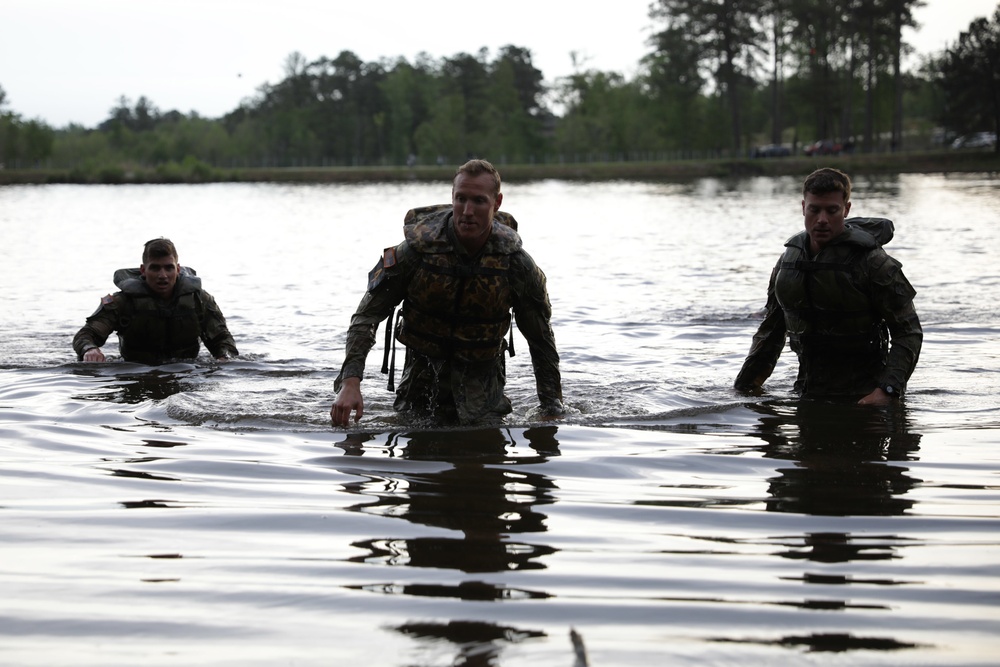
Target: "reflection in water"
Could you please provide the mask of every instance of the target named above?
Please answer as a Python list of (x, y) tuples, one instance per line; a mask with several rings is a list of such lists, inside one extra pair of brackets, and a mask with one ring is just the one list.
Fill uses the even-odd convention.
[[(147, 369), (142, 371), (122, 373), (113, 373), (118, 368), (115, 364), (111, 369), (110, 381), (98, 391), (75, 395), (75, 399), (136, 405), (151, 400), (163, 400), (178, 393), (195, 390), (196, 386), (191, 371), (195, 368), (188, 364), (174, 364), (180, 367), (177, 372), (128, 364), (137, 369)], [(110, 377), (107, 372), (108, 366), (96, 366), (87, 364), (73, 370), (73, 374), (91, 377)]]
[[(511, 535), (545, 532), (545, 515), (537, 511), (536, 506), (553, 503), (554, 483), (544, 475), (517, 469), (518, 465), (537, 462), (557, 453), (556, 426), (528, 429), (523, 432), (535, 454), (526, 458), (509, 455), (506, 447), (514, 444), (513, 437), (499, 429), (460, 431), (421, 432), (390, 436), (390, 449), (403, 459), (449, 464), (445, 469), (397, 473), (391, 478), (373, 477), (365, 481), (344, 485), (347, 492), (378, 498), (374, 502), (355, 505), (348, 510), (404, 519), (417, 524), (445, 528), (460, 532), (462, 537), (433, 537), (402, 539), (382, 538), (355, 544), (369, 552), (354, 561), (377, 561), (394, 565), (454, 569), (469, 573), (544, 568), (538, 559), (555, 552), (554, 548), (510, 539)], [(358, 440), (369, 436), (350, 434), (340, 446), (349, 454), (360, 454)], [(508, 597), (509, 592), (496, 591), (496, 598)], [(480, 590), (474, 599), (483, 599)]]
[(778, 469), (779, 476), (770, 479), (767, 509), (771, 511), (833, 516), (878, 516), (901, 515), (913, 506), (913, 501), (903, 497), (910, 488), (921, 481), (906, 474), (908, 469), (892, 462), (913, 460), (921, 436), (909, 432), (905, 406), (898, 405), (883, 409), (817, 401), (801, 401), (782, 405), (761, 404), (750, 407), (760, 413), (757, 429), (752, 435), (765, 441), (764, 457), (795, 462), (792, 467)]
[(395, 629), (403, 634), (424, 640), (447, 640), (459, 647), (459, 654), (450, 664), (456, 667), (486, 667), (500, 664), (499, 659), (503, 644), (517, 643), (529, 639), (545, 637), (545, 633), (538, 631), (529, 631), (483, 622), (460, 621), (445, 623), (407, 623), (399, 626)]
[(798, 636), (787, 636), (774, 640), (735, 640), (727, 638), (720, 638), (715, 641), (727, 643), (747, 643), (765, 645), (774, 645), (788, 647), (805, 648), (812, 652), (842, 652), (863, 650), (874, 651), (892, 651), (897, 650), (919, 648), (918, 644), (877, 637), (860, 637), (844, 633), (815, 633), (810, 635)]
[[(554, 503), (555, 482), (543, 475), (519, 468), (559, 455), (555, 425), (523, 430), (532, 454), (521, 457), (513, 433), (497, 429), (419, 432), (389, 436), (391, 454), (407, 460), (448, 465), (442, 469), (420, 468), (420, 472), (394, 472), (392, 477), (376, 478), (345, 485), (345, 491), (378, 499), (348, 508), (353, 511), (405, 519), (416, 524), (450, 529), (462, 535), (458, 537), (373, 538), (352, 544), (366, 552), (350, 561), (420, 568), (439, 568), (475, 573), (544, 569), (543, 558), (557, 552), (552, 546), (512, 538), (518, 535), (545, 533), (546, 515), (538, 511), (537, 506)], [(402, 633), (423, 638), (446, 639), (457, 645), (460, 653), (452, 665), (495, 665), (500, 641), (511, 642), (544, 634), (486, 623), (408, 624), (396, 628)], [(489, 601), (548, 598), (550, 594), (472, 579), (454, 583), (381, 583), (349, 586), (353, 589), (384, 594), (456, 599), (466, 601)], [(364, 442), (374, 436), (350, 433), (339, 445), (349, 455), (362, 456)]]
[[(767, 511), (821, 516), (890, 516), (906, 514), (914, 502), (903, 497), (920, 480), (906, 474), (908, 469), (895, 462), (914, 460), (921, 435), (910, 433), (905, 405), (895, 405), (882, 409), (847, 404), (816, 401), (801, 401), (787, 404), (761, 404), (749, 406), (761, 415), (753, 436), (764, 440), (764, 457), (791, 461), (793, 466), (777, 469), (778, 476), (769, 479)], [(805, 533), (796, 544), (784, 544), (789, 548), (776, 554), (783, 558), (825, 564), (899, 559), (898, 550), (910, 541), (894, 535), (857, 535), (841, 532)], [(814, 652), (842, 652), (859, 650), (892, 651), (917, 648), (915, 644), (879, 637), (866, 637), (837, 633), (820, 633), (755, 642), (805, 648)], [(900, 586), (915, 582), (863, 578), (840, 574), (806, 572), (796, 579), (813, 586)], [(848, 600), (827, 597), (806, 600), (805, 608), (839, 610), (853, 606)], [(890, 610), (884, 605), (871, 605), (870, 609)]]

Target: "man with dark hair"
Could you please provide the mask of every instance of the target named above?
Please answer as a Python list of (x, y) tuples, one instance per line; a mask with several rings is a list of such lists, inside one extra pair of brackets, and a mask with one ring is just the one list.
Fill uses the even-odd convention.
[(913, 305), (914, 290), (903, 274), (899, 263), (881, 249), (893, 236), (893, 222), (878, 218), (847, 218), (851, 208), (851, 181), (847, 175), (837, 169), (825, 168), (814, 171), (804, 181), (802, 207), (805, 230), (790, 238), (770, 278), (765, 315), (734, 386), (739, 392), (758, 393), (772, 372), (783, 349), (786, 335), (800, 362), (794, 389), (804, 397), (848, 398), (862, 404), (883, 405), (902, 395), (918, 360), (922, 342), (922, 329)]
[(212, 296), (201, 288), (201, 280), (193, 270), (179, 265), (177, 249), (169, 239), (159, 238), (146, 242), (142, 256), (142, 263), (138, 269), (120, 269), (114, 273), (114, 281), (121, 291), (102, 298), (100, 305), (74, 337), (73, 347), (81, 361), (104, 362), (106, 357), (100, 349), (112, 332), (118, 332), (121, 357), (126, 361), (155, 365), (178, 359), (196, 358), (200, 350), (199, 340), (204, 341), (211, 354), (219, 360), (237, 356), (238, 352), (223, 315)]
[[(486, 160), (471, 160), (458, 169), (453, 181), (451, 206), (427, 207), (408, 211), (404, 223), (405, 242), (387, 249), (369, 275), (368, 289), (351, 320), (344, 363), (334, 386), (338, 394), (330, 410), (333, 424), (347, 427), (353, 412), (355, 422), (361, 419), (364, 405), (360, 387), (367, 355), (374, 343), (377, 325), (388, 318), (387, 331), (406, 347), (406, 359), (394, 406), (398, 411), (444, 423), (470, 424), (497, 421), (513, 410), (509, 399), (504, 395), (506, 335), (511, 323), (511, 308), (520, 332), (527, 338), (543, 417), (559, 416), (563, 413), (559, 359), (550, 323), (551, 311), (544, 274), (524, 250), (512, 216), (499, 211), (502, 199), (500, 173)], [(394, 308), (403, 303), (395, 328), (392, 323)], [(382, 370), (390, 373), (390, 389), (393, 371), (387, 362)], [(387, 334), (386, 353), (392, 343)]]

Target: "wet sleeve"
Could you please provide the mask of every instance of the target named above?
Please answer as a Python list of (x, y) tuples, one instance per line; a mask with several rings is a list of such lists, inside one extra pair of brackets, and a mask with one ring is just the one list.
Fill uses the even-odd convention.
[(375, 342), (376, 333), (379, 323), (388, 318), (405, 296), (408, 283), (419, 262), (419, 257), (405, 242), (394, 248), (387, 249), (369, 274), (368, 288), (351, 319), (348, 330), (345, 357), (339, 374), (334, 383), (334, 389), (339, 393), (344, 377), (356, 377), (363, 379), (366, 359)]
[(918, 361), (923, 339), (922, 328), (913, 304), (916, 292), (902, 272), (902, 265), (896, 260), (882, 252), (871, 254), (871, 269), (872, 299), (879, 314), (884, 320), (889, 331), (890, 345), (886, 365), (879, 380), (880, 385), (889, 384), (904, 389)]
[(551, 307), (547, 292), (545, 275), (528, 254), (522, 251), (513, 256), (511, 262), (511, 280), (514, 297), (513, 309), (517, 328), (527, 341), (536, 383), (537, 395), (543, 412), (549, 415), (559, 415), (563, 413), (561, 378), (559, 367), (559, 357), (551, 324)]
[(118, 295), (103, 297), (97, 310), (87, 318), (86, 323), (75, 335), (72, 344), (78, 360), (82, 360), (83, 356), (88, 350), (102, 347), (106, 342), (108, 337), (119, 328), (120, 299)]
[(203, 291), (201, 295), (205, 311), (201, 325), (201, 337), (211, 354), (216, 358), (227, 357), (235, 357), (239, 354), (232, 336), (227, 326), (225, 318), (214, 297)]
[(734, 387), (737, 391), (746, 392), (759, 390), (772, 373), (785, 346), (786, 330), (784, 314), (775, 294), (775, 283), (779, 265), (775, 265), (770, 278), (767, 291), (767, 298), (764, 317), (753, 338), (750, 350), (734, 383)]

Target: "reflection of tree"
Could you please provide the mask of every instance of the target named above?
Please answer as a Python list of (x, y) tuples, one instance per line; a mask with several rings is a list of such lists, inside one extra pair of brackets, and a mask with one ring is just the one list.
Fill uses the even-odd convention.
[[(464, 573), (488, 573), (545, 568), (540, 559), (557, 552), (552, 546), (513, 539), (520, 535), (544, 533), (546, 516), (536, 507), (554, 502), (554, 483), (548, 477), (523, 468), (559, 454), (555, 425), (522, 431), (532, 451), (527, 456), (517, 449), (514, 434), (496, 429), (461, 431), (415, 432), (389, 436), (389, 454), (426, 465), (401, 467), (390, 473), (345, 485), (347, 492), (377, 498), (347, 509), (407, 520), (415, 524), (450, 529), (460, 536), (377, 537), (352, 544), (365, 552), (350, 561), (387, 565), (455, 570)], [(456, 665), (496, 665), (500, 641), (511, 642), (544, 633), (503, 627), (488, 623), (417, 623), (398, 627), (399, 632), (421, 638), (448, 639), (460, 647)], [(351, 587), (381, 594), (487, 601), (550, 597), (546, 592), (512, 588), (501, 584), (474, 579), (455, 582), (376, 583)], [(363, 455), (365, 442), (375, 436), (351, 434), (340, 445), (348, 455)]]
[(764, 457), (793, 461), (794, 466), (778, 469), (779, 476), (770, 479), (767, 509), (771, 511), (831, 516), (878, 516), (901, 515), (914, 504), (903, 496), (918, 480), (906, 474), (908, 469), (893, 462), (911, 460), (919, 445), (920, 435), (909, 433), (905, 408), (901, 405), (882, 410), (862, 406), (814, 401), (802, 401), (792, 404), (777, 405), (761, 404), (752, 407), (761, 414), (755, 436), (765, 441)]

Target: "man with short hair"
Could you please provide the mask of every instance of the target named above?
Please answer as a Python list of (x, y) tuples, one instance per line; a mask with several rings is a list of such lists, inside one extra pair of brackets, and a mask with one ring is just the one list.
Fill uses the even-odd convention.
[(847, 218), (851, 208), (851, 181), (844, 172), (826, 167), (813, 172), (804, 181), (802, 207), (805, 230), (790, 238), (770, 278), (764, 319), (753, 339), (752, 347), (735, 382), (736, 390), (756, 394), (773, 371), (787, 337), (800, 362), (794, 389), (804, 397), (848, 398), (861, 404), (884, 405), (905, 393), (906, 384), (916, 365), (922, 343), (922, 329), (912, 301), (916, 293), (901, 271), (901, 264), (885, 253), (881, 246), (892, 239), (893, 226), (890, 220), (874, 218)]
[(388, 332), (393, 331), (392, 312), (401, 301), (402, 311), (395, 329), (396, 340), (406, 346), (406, 361), (393, 407), (398, 411), (444, 423), (470, 424), (497, 421), (513, 410), (509, 399), (504, 395), (506, 335), (511, 323), (511, 308), (520, 333), (527, 339), (543, 416), (551, 417), (563, 414), (559, 359), (550, 323), (551, 311), (544, 274), (524, 250), (512, 217), (499, 211), (502, 200), (500, 173), (486, 160), (471, 160), (457, 170), (453, 182), (451, 205), (410, 210), (405, 219), (403, 243), (387, 249), (369, 275), (368, 289), (350, 323), (344, 364), (334, 386), (338, 394), (330, 410), (333, 425), (348, 426), (352, 412), (356, 422), (362, 417), (364, 405), (360, 387), (367, 355), (374, 343), (377, 324), (388, 318)]
[(212, 296), (201, 288), (201, 280), (192, 269), (180, 266), (176, 248), (168, 238), (158, 238), (145, 243), (140, 269), (118, 269), (114, 275), (114, 283), (122, 290), (102, 298), (100, 305), (74, 337), (73, 347), (81, 361), (104, 362), (106, 357), (100, 349), (112, 332), (118, 332), (121, 357), (126, 361), (155, 365), (178, 359), (196, 358), (200, 350), (199, 340), (204, 341), (211, 354), (219, 360), (237, 356), (238, 352), (223, 315)]

